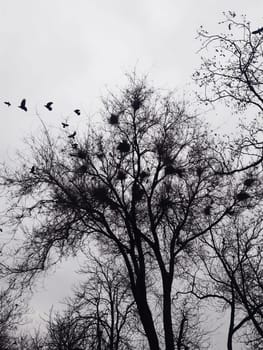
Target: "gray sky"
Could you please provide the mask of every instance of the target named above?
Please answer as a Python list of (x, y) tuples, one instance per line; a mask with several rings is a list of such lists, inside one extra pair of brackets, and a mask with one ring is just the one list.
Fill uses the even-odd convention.
[[(1, 160), (12, 156), (13, 149), (21, 147), (21, 139), (39, 127), (39, 121), (36, 117), (36, 110), (46, 123), (59, 128), (61, 121), (67, 118), (78, 126), (78, 117), (71, 112), (78, 107), (84, 112), (81, 118), (86, 118), (89, 114), (94, 113), (99, 105), (99, 98), (109, 89), (122, 85), (125, 81), (124, 73), (137, 67), (138, 72), (147, 73), (157, 86), (167, 88), (187, 89), (194, 69), (198, 67), (199, 57), (196, 53), (200, 43), (195, 39), (198, 26), (203, 25), (211, 31), (218, 31), (218, 23), (222, 18), (222, 12), (232, 10), (239, 14), (245, 14), (256, 28), (263, 25), (263, 0), (219, 0), (186, 0), (182, 1), (170, 0), (53, 0), (0, 0), (0, 41), (1, 45), (0, 84), (0, 154)], [(32, 302), (37, 314), (47, 311), (52, 303), (56, 303), (61, 296), (65, 296), (72, 281), (68, 276), (72, 274), (72, 263), (67, 263), (45, 282), (45, 291), (39, 292)], [(17, 107), (23, 97), (27, 98), (28, 112), (20, 111)], [(49, 100), (54, 101), (54, 112), (48, 112), (43, 106)], [(10, 101), (13, 105), (8, 108), (3, 101)]]

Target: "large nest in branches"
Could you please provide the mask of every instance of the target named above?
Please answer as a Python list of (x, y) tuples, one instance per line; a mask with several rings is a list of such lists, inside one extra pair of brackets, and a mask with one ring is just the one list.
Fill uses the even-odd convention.
[(161, 197), (160, 201), (159, 202), (159, 207), (163, 210), (167, 210), (167, 209), (172, 207), (173, 205), (173, 204), (172, 200), (167, 197)]
[(134, 110), (135, 111), (136, 111), (141, 107), (143, 102), (141, 98), (139, 97), (141, 96), (135, 96), (131, 104), (131, 105)]
[(117, 174), (117, 179), (122, 181), (126, 179), (127, 175), (123, 170), (119, 170)]
[(144, 194), (144, 190), (137, 184), (133, 184), (132, 188), (132, 192), (133, 198), (135, 201), (139, 201), (143, 199)]
[(185, 171), (181, 168), (176, 167), (171, 164), (170, 164), (165, 167), (165, 175), (178, 175), (179, 177), (183, 177), (184, 172)]
[(88, 168), (86, 165), (82, 165), (75, 171), (81, 175), (83, 175), (87, 172)]
[(245, 191), (240, 191), (236, 196), (237, 200), (240, 201), (244, 201), (250, 198), (250, 195)]
[(211, 205), (209, 205), (205, 207), (203, 211), (205, 215), (210, 216), (211, 214)]
[(113, 125), (117, 125), (119, 122), (119, 115), (115, 114), (112, 113), (109, 119), (108, 118), (109, 124)]
[(149, 172), (143, 171), (141, 171), (140, 176), (139, 174), (140, 180), (144, 180), (146, 178), (150, 176)]
[(117, 151), (118, 150), (122, 153), (128, 153), (130, 151), (130, 147), (129, 143), (125, 140), (124, 140), (122, 141), (121, 141), (117, 147)]
[(106, 186), (100, 185), (102, 186), (95, 187), (91, 190), (91, 194), (94, 199), (101, 203), (108, 203), (109, 198), (108, 197), (108, 190)]
[(257, 179), (250, 177), (252, 178), (248, 178), (244, 181), (244, 185), (248, 187), (252, 186), (256, 180)]
[(70, 153), (70, 156), (82, 159), (85, 159), (87, 156), (87, 152), (83, 150), (79, 149), (81, 150), (78, 150), (78, 151), (74, 153)]

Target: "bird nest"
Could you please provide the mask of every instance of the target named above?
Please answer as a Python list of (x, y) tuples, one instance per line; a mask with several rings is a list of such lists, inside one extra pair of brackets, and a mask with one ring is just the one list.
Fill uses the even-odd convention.
[(125, 140), (122, 141), (118, 144), (117, 149), (118, 150), (122, 153), (128, 153), (130, 151), (130, 147), (129, 143)]
[(250, 195), (245, 191), (240, 191), (236, 196), (237, 200), (240, 201), (244, 201), (250, 198)]
[(108, 120), (109, 124), (113, 125), (117, 125), (119, 122), (119, 116), (117, 114), (113, 114), (113, 112)]
[(91, 190), (91, 194), (94, 199), (101, 203), (108, 203), (108, 191), (106, 187), (107, 186), (97, 186), (99, 187), (95, 187)]
[(183, 169), (176, 167), (171, 164), (165, 166), (165, 175), (179, 175), (177, 176), (182, 177), (184, 172)]

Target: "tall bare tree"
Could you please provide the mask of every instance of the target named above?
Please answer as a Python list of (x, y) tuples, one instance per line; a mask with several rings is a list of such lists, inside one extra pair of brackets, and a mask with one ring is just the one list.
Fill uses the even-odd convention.
[[(164, 96), (148, 86), (145, 80), (132, 76), (128, 86), (118, 95), (111, 95), (104, 102), (103, 121), (99, 128), (89, 128), (84, 137), (77, 138), (76, 132), (65, 138), (52, 138), (46, 130), (44, 138), (32, 138), (30, 158), (20, 155), (22, 161), (15, 170), (4, 168), (1, 173), (1, 183), (11, 197), (8, 218), (24, 233), (25, 241), (15, 252), (16, 260), (14, 266), (6, 266), (5, 274), (10, 276), (10, 280), (20, 288), (30, 285), (36, 276), (61, 260), (63, 256), (73, 254), (96, 240), (101, 254), (121, 259), (126, 269), (130, 288), (150, 350), (163, 348), (167, 350), (182, 349), (182, 344), (178, 339), (172, 307), (173, 296), (180, 288), (181, 275), (191, 269), (200, 237), (205, 237), (217, 225), (227, 219), (230, 212), (242, 198), (228, 177), (224, 177), (222, 171), (227, 163), (231, 163), (234, 159), (225, 159), (224, 152), (219, 151), (206, 126), (198, 118), (187, 111), (185, 103), (178, 102), (170, 93)], [(155, 320), (155, 297), (157, 293), (161, 312), (160, 322)], [(31, 225), (25, 226), (29, 219)]]

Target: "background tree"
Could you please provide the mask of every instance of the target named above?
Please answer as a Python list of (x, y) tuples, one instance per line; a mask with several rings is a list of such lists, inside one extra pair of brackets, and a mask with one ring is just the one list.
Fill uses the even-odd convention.
[[(49, 328), (49, 347), (53, 348), (58, 331), (61, 333), (57, 327), (61, 320), (68, 325), (62, 329), (76, 328), (79, 330), (78, 343), (79, 348), (85, 347), (100, 349), (116, 350), (136, 348), (140, 335), (136, 333), (135, 323), (139, 321), (134, 306), (134, 301), (131, 295), (129, 284), (125, 282), (126, 277), (123, 273), (123, 268), (119, 267), (114, 260), (99, 259), (93, 256), (89, 256), (87, 264), (82, 271), (85, 277), (85, 281), (75, 290), (73, 298), (68, 299), (66, 315), (70, 315), (70, 317), (61, 316), (57, 314), (54, 320), (50, 317)], [(85, 344), (81, 347), (81, 343)]]
[[(221, 23), (225, 30), (221, 33), (211, 34), (206, 30), (202, 26), (198, 33), (201, 43), (201, 47), (200, 51), (206, 53), (201, 58), (202, 62), (200, 68), (194, 73), (193, 77), (200, 89), (198, 95), (199, 99), (206, 104), (214, 104), (221, 101), (235, 113), (242, 113), (241, 131), (232, 146), (240, 156), (237, 164), (235, 163), (224, 171), (230, 173), (246, 170), (252, 167), (259, 165), (262, 161), (262, 132), (260, 124), (263, 108), (262, 71), (262, 66), (263, 32), (255, 30), (245, 16), (238, 17), (233, 11), (224, 14), (225, 19)], [(250, 124), (246, 120), (244, 113), (249, 111), (254, 117)]]
[(26, 310), (25, 301), (23, 300), (13, 293), (11, 289), (6, 288), (0, 291), (0, 350), (12, 350), (14, 347), (16, 342), (15, 333), (17, 327), (21, 324), (23, 315)]
[[(262, 339), (262, 275), (262, 222), (257, 218), (239, 217), (235, 217), (229, 222), (227, 227), (211, 230), (210, 237), (205, 238), (206, 249), (199, 255), (202, 262), (202, 267), (194, 277), (195, 282), (193, 286), (192, 293), (198, 298), (202, 300), (209, 299), (221, 306), (221, 310), (229, 309), (229, 319), (227, 349), (232, 350), (233, 346), (234, 335), (238, 334), (239, 338), (243, 334), (248, 335), (247, 329), (254, 329), (251, 333)], [(202, 282), (197, 284), (198, 275)]]

